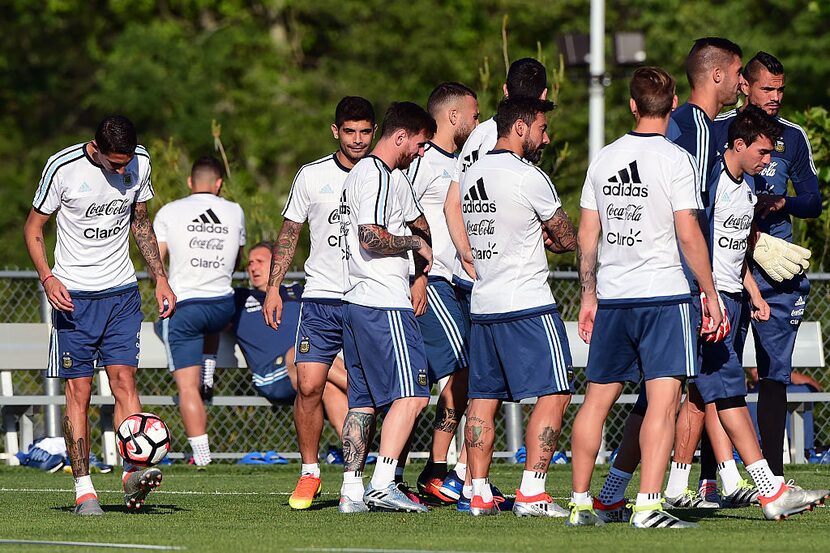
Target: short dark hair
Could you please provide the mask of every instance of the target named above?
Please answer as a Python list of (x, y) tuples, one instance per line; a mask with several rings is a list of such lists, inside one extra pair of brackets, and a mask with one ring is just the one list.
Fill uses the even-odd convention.
[(437, 130), (437, 126), (433, 117), (420, 106), (412, 102), (394, 102), (389, 107), (384, 117), (381, 130), (381, 136), (384, 137), (390, 136), (398, 130), (403, 129), (410, 135), (426, 131), (427, 138), (432, 138)]
[(736, 116), (729, 126), (727, 147), (731, 149), (734, 145), (734, 141), (739, 138), (748, 146), (752, 144), (759, 136), (765, 136), (770, 139), (773, 143), (780, 139), (783, 134), (783, 125), (774, 117), (768, 114), (762, 109), (748, 103)]
[(209, 179), (213, 181), (223, 177), (224, 173), (224, 168), (221, 162), (215, 156), (207, 155), (199, 158), (193, 163), (190, 174), (192, 182)]
[(506, 81), (507, 92), (509, 96), (525, 96), (538, 99), (547, 87), (547, 81), (546, 70), (543, 64), (537, 60), (532, 58), (522, 58), (512, 63), (509, 68)]
[(339, 128), (347, 121), (369, 121), (374, 127), (375, 121), (375, 113), (371, 102), (362, 97), (356, 96), (346, 96), (339, 101), (336, 107), (335, 114), (335, 125)]
[(737, 44), (727, 39), (718, 37), (703, 37), (695, 41), (687, 57), (685, 66), (688, 82), (694, 89), (701, 76), (718, 66), (727, 65), (731, 62), (733, 57), (742, 57), (742, 50)]
[(255, 249), (260, 248), (265, 248), (269, 250), (269, 252), (273, 252), (274, 243), (273, 241), (263, 240), (255, 244), (249, 249), (249, 253)]
[(472, 89), (461, 83), (457, 82), (445, 82), (436, 86), (431, 93), (428, 99), (427, 106), (427, 110), (434, 118), (439, 109), (447, 103), (453, 101), (460, 99), (466, 96), (477, 98), (476, 94)]
[(497, 125), (498, 137), (502, 138), (509, 135), (514, 124), (518, 120), (524, 121), (528, 126), (533, 123), (538, 113), (546, 113), (553, 110), (555, 106), (553, 102), (536, 98), (524, 96), (515, 97), (511, 95), (500, 102), (494, 119)]
[(745, 66), (743, 74), (748, 83), (752, 84), (757, 81), (760, 70), (763, 68), (773, 75), (784, 75), (784, 69), (783, 65), (775, 56), (763, 51), (759, 51)]
[(96, 146), (98, 150), (105, 154), (119, 154), (134, 155), (137, 144), (137, 137), (135, 128), (132, 122), (127, 118), (122, 115), (110, 115), (103, 119), (99, 124), (96, 130), (95, 137)]
[(671, 112), (673, 100), (675, 93), (675, 80), (671, 75), (661, 68), (657, 67), (641, 67), (635, 70), (629, 85), (630, 94), (636, 105), (639, 117), (654, 118), (663, 118)]

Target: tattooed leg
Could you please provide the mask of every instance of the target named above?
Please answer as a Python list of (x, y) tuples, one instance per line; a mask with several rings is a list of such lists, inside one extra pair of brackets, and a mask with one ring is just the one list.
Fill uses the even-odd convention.
[(489, 468), (492, 458), (494, 439), (494, 416), (501, 401), (490, 399), (472, 399), (469, 406), (465, 428), (465, 443), (468, 454), (468, 473), (473, 478), (486, 478), (489, 473)]
[(345, 419), (342, 433), (344, 464), (344, 471), (363, 471), (367, 455), (372, 442), (372, 438), (374, 434), (375, 416), (374, 412), (369, 412), (354, 410), (349, 410)]
[(451, 375), (439, 396), (433, 428), (433, 440), (430, 455), (431, 459), (438, 462), (445, 462), (450, 445), (455, 435), (457, 427), (466, 408), (467, 398), (467, 378), (468, 372), (466, 368)]
[(526, 431), (526, 439), (527, 459), (524, 469), (538, 472), (547, 472), (552, 457), (556, 450), (561, 432), (563, 414), (570, 402), (571, 394), (555, 394), (538, 398), (530, 417)]
[(74, 478), (89, 475), (89, 438), (88, 409), (91, 391), (91, 377), (86, 378), (68, 379), (66, 383), (66, 414), (62, 423), (65, 442)]

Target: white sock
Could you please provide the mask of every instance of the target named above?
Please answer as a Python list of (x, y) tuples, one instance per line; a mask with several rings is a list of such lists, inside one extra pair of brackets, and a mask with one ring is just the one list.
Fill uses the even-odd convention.
[(197, 466), (204, 466), (211, 463), (211, 455), (207, 433), (199, 436), (189, 437), (187, 438), (193, 452), (193, 457), (194, 461)]
[(521, 493), (525, 496), (534, 496), (545, 492), (545, 488), (547, 473), (543, 473), (532, 471), (524, 470), (521, 482), (520, 489)]
[(364, 488), (363, 481), (363, 471), (345, 471), (343, 474), (343, 481), (340, 492), (341, 496), (345, 496), (354, 501), (363, 501)]
[(314, 463), (310, 464), (302, 463), (301, 470), (301, 475), (305, 476), (306, 475), (310, 475), (319, 478), (320, 476), (320, 467), (318, 463)]
[(718, 464), (718, 471), (723, 487), (724, 495), (729, 495), (738, 489), (738, 484), (743, 480), (738, 470), (734, 459), (730, 459)]
[(374, 489), (384, 489), (394, 482), (395, 469), (398, 463), (397, 459), (381, 456), (377, 460), (375, 469), (371, 480), (371, 484)]
[(473, 478), (472, 480), (473, 496), (481, 496), (482, 500), (486, 503), (492, 502), (493, 500), (492, 491), (489, 482), (489, 478), (483, 478), (479, 479)]
[(471, 485), (464, 485), (462, 489), (462, 497), (463, 497), (467, 499), (471, 499), (473, 494), (473, 486)]
[(691, 469), (691, 464), (687, 464), (672, 462), (671, 465), (671, 469), (668, 482), (666, 486), (665, 493), (666, 497), (674, 498), (680, 496), (688, 487), (689, 478)]
[(462, 481), (466, 478), (467, 464), (458, 462), (455, 466), (453, 470), (454, 470), (456, 474)]
[(640, 507), (650, 505), (656, 505), (660, 504), (662, 499), (661, 495), (658, 491), (657, 493), (638, 493), (636, 500), (636, 506)]
[(605, 505), (611, 505), (619, 502), (623, 500), (626, 489), (631, 480), (633, 475), (613, 467), (611, 467), (598, 496), (598, 500)]
[(746, 466), (746, 468), (753, 480), (759, 492), (759, 496), (768, 497), (774, 496), (780, 489), (783, 484), (772, 472), (766, 460), (762, 458), (754, 463)]
[(207, 354), (203, 356), (201, 375), (201, 380), (204, 385), (208, 387), (213, 387), (214, 383), (214, 375), (216, 367), (216, 356)]
[(97, 494), (92, 483), (90, 475), (74, 478), (76, 498), (76, 504), (78, 504), (89, 499), (97, 498)]
[(576, 506), (592, 505), (592, 499), (589, 492), (572, 492), (571, 500)]

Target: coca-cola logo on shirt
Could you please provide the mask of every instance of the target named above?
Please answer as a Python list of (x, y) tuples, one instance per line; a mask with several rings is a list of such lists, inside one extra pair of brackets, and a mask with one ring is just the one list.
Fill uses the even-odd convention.
[(752, 220), (753, 219), (751, 215), (744, 215), (740, 217), (736, 217), (733, 213), (723, 222), (723, 227), (732, 229), (741, 230), (746, 230), (751, 228)]
[(89, 205), (85, 213), (86, 217), (98, 217), (108, 215), (122, 215), (128, 212), (130, 208), (130, 203), (129, 199), (114, 199), (107, 203), (99, 204), (94, 202)]
[(642, 217), (643, 206), (641, 205), (632, 204), (617, 206), (613, 204), (609, 204), (606, 210), (606, 214), (609, 220), (636, 221), (640, 221)]

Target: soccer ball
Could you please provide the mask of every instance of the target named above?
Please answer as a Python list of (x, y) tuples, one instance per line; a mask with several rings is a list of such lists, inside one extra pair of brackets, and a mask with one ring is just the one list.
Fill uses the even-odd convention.
[(164, 459), (170, 448), (170, 434), (165, 424), (157, 415), (150, 413), (137, 413), (129, 416), (119, 426), (116, 438), (120, 455), (129, 463), (141, 466), (154, 466)]

